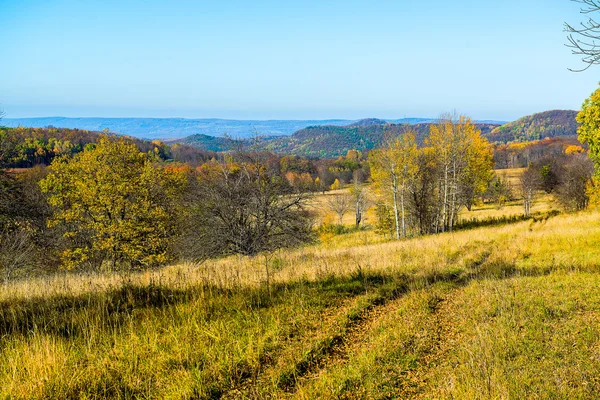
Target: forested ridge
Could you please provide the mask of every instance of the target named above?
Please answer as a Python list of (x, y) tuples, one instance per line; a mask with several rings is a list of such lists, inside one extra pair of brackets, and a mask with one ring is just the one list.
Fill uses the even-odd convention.
[[(256, 147), (261, 149), (283, 154), (293, 154), (305, 156), (326, 158), (344, 155), (349, 150), (356, 149), (362, 151), (370, 150), (380, 146), (385, 132), (396, 134), (402, 132), (408, 124), (395, 124), (372, 118), (361, 120), (346, 126), (327, 125), (307, 127), (296, 132), (290, 136), (270, 136), (260, 137)], [(476, 126), (489, 141), (499, 145), (518, 142), (530, 142), (547, 138), (562, 137), (576, 138), (578, 124), (575, 119), (576, 111), (553, 110), (524, 117), (516, 121), (502, 125), (487, 123), (475, 123)], [(208, 150), (222, 151), (231, 149), (230, 141), (205, 135), (195, 135), (179, 139), (173, 141)], [(421, 143), (434, 122), (419, 122), (409, 126), (415, 131), (417, 143)], [(253, 140), (244, 139), (248, 144)]]
[(577, 111), (569, 110), (551, 110), (523, 117), (517, 120), (495, 128), (489, 135), (490, 140), (496, 142), (519, 142), (537, 140), (562, 136), (576, 136), (579, 125), (576, 120)]

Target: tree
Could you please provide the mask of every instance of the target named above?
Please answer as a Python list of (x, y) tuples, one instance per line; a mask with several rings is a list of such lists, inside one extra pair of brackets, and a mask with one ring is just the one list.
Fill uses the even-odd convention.
[(453, 114), (444, 114), (436, 124), (431, 125), (429, 135), (426, 142), (435, 156), (439, 174), (439, 188), (438, 193), (439, 217), (437, 225), (439, 231), (451, 230), (457, 220), (460, 209), (465, 205), (470, 206), (476, 194), (483, 193), (492, 177), (492, 169), (493, 165), (491, 148), (487, 140), (481, 137), (481, 133), (467, 116)]
[(55, 158), (50, 167), (50, 174), (40, 182), (43, 191), (49, 194), (48, 200), (54, 211), (49, 222), (50, 226), (61, 226), (68, 243), (62, 255), (64, 265), (69, 269), (86, 265), (101, 266), (108, 260), (112, 269), (119, 263), (133, 267), (158, 265), (170, 261), (172, 240), (176, 236), (177, 200), (185, 183), (185, 177), (179, 172), (159, 167), (152, 163), (147, 154), (140, 152), (132, 141), (102, 136), (94, 148), (78, 154), (74, 158), (63, 157)]
[(556, 188), (556, 194), (559, 201), (567, 210), (578, 211), (587, 208), (589, 201), (589, 196), (587, 192), (588, 184), (593, 174), (593, 164), (589, 159), (583, 155), (571, 156), (564, 164), (559, 177), (559, 182)]
[(339, 180), (339, 179), (336, 178), (332, 184), (331, 183), (330, 189), (333, 190), (337, 190), (341, 189), (341, 184)]
[(466, 167), (459, 179), (459, 189), (461, 201), (466, 208), (470, 211), (476, 197), (483, 194), (486, 190), (489, 183), (494, 178), (493, 166), (494, 164), (492, 147), (487, 140), (481, 136), (480, 132), (475, 129), (469, 129), (467, 138), (468, 144), (466, 156)]
[(530, 166), (523, 173), (520, 178), (520, 189), (523, 200), (524, 208), (524, 216), (529, 217), (531, 212), (531, 208), (533, 205), (537, 192), (539, 189), (541, 184), (541, 180), (539, 172), (534, 168)]
[(572, 0), (575, 2), (582, 4), (581, 13), (587, 16), (587, 21), (582, 23), (577, 28), (565, 22), (565, 30), (568, 34), (568, 40), (567, 47), (571, 48), (572, 54), (580, 56), (584, 64), (588, 64), (585, 68), (573, 71), (582, 71), (586, 70), (592, 66), (600, 63), (600, 25), (591, 15), (596, 12), (600, 11), (600, 1), (596, 0)]
[(235, 254), (250, 256), (307, 243), (313, 240), (312, 217), (307, 208), (309, 194), (305, 192), (290, 192), (290, 187), (283, 177), (269, 175), (263, 163), (258, 158), (248, 162), (235, 162), (211, 163), (201, 166), (187, 202), (190, 212), (186, 245), (189, 256), (201, 261), (210, 257)]
[(592, 92), (591, 96), (584, 101), (581, 111), (577, 115), (576, 120), (580, 125), (578, 129), (578, 138), (580, 142), (589, 146), (589, 156), (594, 162), (596, 169), (596, 178), (600, 178), (600, 88)]
[(326, 202), (329, 209), (337, 214), (339, 220), (339, 224), (342, 225), (343, 223), (343, 217), (347, 212), (351, 210), (353, 205), (354, 201), (353, 195), (346, 193), (335, 193), (337, 194), (328, 195)]
[(369, 201), (367, 193), (362, 184), (362, 175), (360, 170), (355, 170), (353, 174), (353, 184), (350, 188), (350, 192), (354, 206), (355, 214), (355, 225), (358, 229), (363, 218), (363, 214), (369, 206)]
[(499, 175), (495, 175), (489, 183), (486, 192), (484, 196), (487, 200), (495, 204), (497, 209), (503, 208), (506, 201), (512, 199), (512, 192), (510, 182), (506, 178)]
[(585, 149), (583, 147), (576, 145), (570, 145), (565, 148), (565, 154), (568, 155), (572, 155), (581, 154), (585, 153)]
[(409, 195), (410, 199), (409, 204), (415, 221), (414, 222), (418, 230), (421, 235), (437, 232), (437, 228), (436, 223), (439, 218), (439, 166), (436, 160), (438, 156), (431, 147), (425, 147), (419, 150), (416, 161), (417, 169), (415, 176), (409, 186)]
[(415, 133), (408, 127), (404, 133), (397, 137), (389, 136), (385, 138), (383, 148), (370, 152), (371, 173), (377, 189), (392, 204), (395, 227), (395, 238), (406, 237), (406, 211), (407, 189), (416, 172), (416, 166), (415, 162), (417, 155), (417, 148), (415, 140)]
[(376, 204), (376, 209), (377, 223), (375, 228), (377, 233), (383, 235), (384, 237), (389, 234), (391, 238), (394, 231), (394, 222), (391, 211), (387, 205), (382, 203)]

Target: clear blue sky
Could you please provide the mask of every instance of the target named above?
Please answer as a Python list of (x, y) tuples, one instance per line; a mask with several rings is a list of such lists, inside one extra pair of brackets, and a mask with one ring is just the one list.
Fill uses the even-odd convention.
[(564, 45), (563, 21), (581, 22), (578, 5), (567, 0), (474, 0), (316, 1), (204, 0), (188, 1), (84, 0), (0, 0), (0, 103), (9, 117), (56, 116), (124, 116), (265, 119), (434, 117), (452, 109), (479, 119), (511, 120), (530, 113), (552, 109), (577, 109), (600, 81), (600, 67), (576, 74), (566, 68), (582, 66)]

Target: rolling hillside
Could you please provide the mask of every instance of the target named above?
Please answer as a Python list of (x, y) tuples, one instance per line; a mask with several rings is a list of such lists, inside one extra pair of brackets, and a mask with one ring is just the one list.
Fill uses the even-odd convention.
[[(385, 129), (395, 135), (402, 133), (406, 128), (407, 124), (386, 124), (385, 121), (374, 119), (367, 119), (358, 121), (348, 126), (336, 126), (332, 125), (312, 126), (299, 130), (290, 136), (264, 137), (261, 145), (262, 149), (282, 154), (289, 154), (313, 157), (328, 158), (344, 155), (350, 150), (357, 149), (362, 151), (372, 149), (380, 145), (384, 135)], [(181, 143), (210, 151), (230, 150), (231, 146), (225, 138), (216, 138), (204, 135), (194, 135), (186, 138), (170, 141)], [(417, 139), (420, 143), (428, 132), (431, 122), (419, 123), (410, 126), (417, 132)], [(499, 126), (495, 124), (476, 124), (484, 135), (488, 135), (493, 129)]]
[(577, 135), (578, 124), (575, 119), (578, 111), (568, 110), (552, 110), (523, 117), (513, 122), (508, 123), (494, 129), (489, 136), (490, 141), (496, 142), (529, 141), (560, 136), (573, 136)]

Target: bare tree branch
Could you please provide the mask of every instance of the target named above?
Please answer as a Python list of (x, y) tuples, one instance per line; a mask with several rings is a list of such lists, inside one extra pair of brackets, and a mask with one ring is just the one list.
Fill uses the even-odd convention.
[[(593, 65), (600, 64), (600, 24), (593, 17), (588, 17), (588, 20), (579, 24), (579, 26), (574, 26), (568, 23), (564, 23), (564, 31), (568, 33), (566, 46), (571, 49), (572, 54), (580, 56), (582, 61), (588, 65), (581, 69), (573, 69), (569, 68), (570, 71), (577, 72), (585, 71)], [(584, 15), (588, 15), (600, 11), (600, 1), (596, 0), (571, 0), (582, 5), (580, 13)]]

